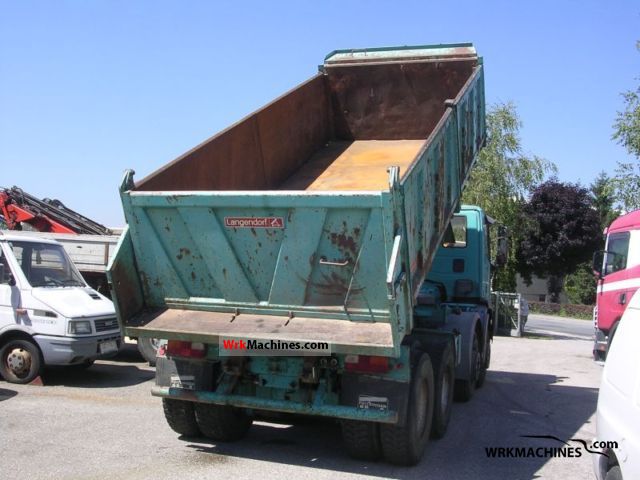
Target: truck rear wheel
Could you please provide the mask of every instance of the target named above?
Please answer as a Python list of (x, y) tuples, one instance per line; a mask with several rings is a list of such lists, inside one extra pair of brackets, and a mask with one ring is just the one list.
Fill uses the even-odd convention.
[(368, 461), (375, 461), (380, 459), (382, 453), (382, 449), (380, 440), (379, 425), (373, 422), (345, 420), (342, 423), (342, 435), (345, 446), (350, 456), (356, 459)]
[(165, 418), (172, 430), (179, 434), (187, 436), (198, 436), (200, 431), (196, 422), (193, 403), (187, 401), (163, 398), (163, 407)]
[(488, 338), (486, 343), (484, 359), (478, 375), (478, 379), (476, 383), (476, 388), (480, 388), (483, 386), (486, 376), (487, 371), (490, 365), (491, 353), (491, 342)]
[(230, 406), (200, 403), (194, 405), (196, 422), (202, 434), (211, 439), (219, 441), (237, 441), (244, 437), (247, 433), (252, 423), (252, 418), (241, 410)]
[(430, 435), (433, 417), (434, 399), (434, 381), (433, 370), (429, 355), (425, 353), (420, 358), (413, 369), (409, 395), (407, 413), (404, 426), (380, 424), (380, 436), (384, 458), (392, 464), (408, 466), (415, 465), (420, 461)]
[(469, 378), (462, 380), (456, 380), (455, 391), (455, 398), (459, 401), (466, 402), (471, 399), (475, 391), (478, 380), (479, 371), (481, 367), (481, 356), (479, 350), (479, 341), (477, 333), (475, 333), (472, 342), (472, 347), (471, 356), (469, 360)]
[(434, 364), (434, 407), (431, 437), (437, 439), (442, 438), (445, 434), (447, 429), (451, 414), (454, 393), (455, 377), (455, 365), (454, 348), (449, 341), (435, 359)]
[(43, 362), (39, 348), (33, 341), (26, 338), (13, 338), (5, 342), (0, 348), (0, 374), (8, 383), (23, 384), (28, 384), (41, 374)]

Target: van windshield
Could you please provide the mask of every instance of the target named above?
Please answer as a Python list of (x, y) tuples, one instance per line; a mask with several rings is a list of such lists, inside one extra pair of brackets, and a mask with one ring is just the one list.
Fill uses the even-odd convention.
[(54, 244), (33, 242), (13, 241), (10, 245), (20, 267), (32, 287), (57, 287), (82, 286), (86, 285), (82, 277), (68, 257), (62, 246)]

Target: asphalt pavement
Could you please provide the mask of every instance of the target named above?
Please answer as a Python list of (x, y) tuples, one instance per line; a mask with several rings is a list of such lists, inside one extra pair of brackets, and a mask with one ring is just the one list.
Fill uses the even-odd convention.
[(546, 315), (536, 314), (530, 314), (525, 327), (525, 331), (532, 333), (550, 333), (557, 336), (561, 336), (565, 335), (579, 338), (587, 340), (592, 340), (594, 335), (594, 326), (593, 321)]
[(571, 335), (526, 333), (524, 338), (499, 337), (494, 340), (492, 362), (485, 384), (469, 403), (455, 403), (446, 438), (430, 442), (422, 462), (414, 468), (395, 467), (382, 462), (370, 463), (350, 459), (343, 448), (338, 425), (330, 420), (310, 420), (294, 424), (255, 423), (245, 440), (234, 443), (217, 443), (201, 438), (181, 438), (166, 426), (159, 399), (149, 396), (155, 372), (136, 355), (135, 347), (131, 346), (113, 361), (100, 361), (86, 371), (60, 369), (47, 371), (44, 377), (45, 386), (19, 386), (0, 381), (0, 479), (140, 479), (179, 478), (183, 480), (257, 478), (261, 480), (290, 478), (329, 479), (341, 478), (448, 479), (592, 479), (590, 457), (584, 454), (577, 458), (488, 458), (487, 447), (560, 447), (559, 441), (524, 437), (552, 435), (560, 439), (580, 438), (589, 441), (595, 434), (594, 418), (601, 368), (591, 360), (591, 342)]

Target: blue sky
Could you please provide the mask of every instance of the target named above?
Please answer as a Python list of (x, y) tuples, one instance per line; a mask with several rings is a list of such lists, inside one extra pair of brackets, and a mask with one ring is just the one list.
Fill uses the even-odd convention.
[(602, 170), (613, 172), (617, 161), (631, 160), (624, 149), (610, 140), (616, 111), (622, 108), (621, 92), (640, 84), (640, 55), (634, 45), (640, 38), (640, 3), (629, 1), (418, 1), (236, 2), (156, 1), (0, 1), (0, 186), (18, 185), (36, 196), (58, 198), (70, 207), (112, 227), (123, 223), (117, 189), (123, 170), (134, 167), (139, 179), (315, 73), (327, 52), (339, 48), (473, 41), (485, 61), (487, 101), (514, 101), (524, 124), (522, 139), (526, 151), (546, 158), (558, 164), (560, 180), (589, 182)]

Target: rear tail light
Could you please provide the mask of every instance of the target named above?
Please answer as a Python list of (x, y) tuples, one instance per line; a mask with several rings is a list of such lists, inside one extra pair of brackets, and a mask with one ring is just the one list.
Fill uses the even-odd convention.
[(345, 370), (347, 371), (369, 373), (387, 373), (390, 369), (389, 357), (358, 355), (347, 355), (345, 358)]
[(176, 340), (169, 340), (166, 347), (166, 352), (167, 356), (172, 356), (196, 358), (204, 358), (206, 355), (206, 345), (202, 343)]

